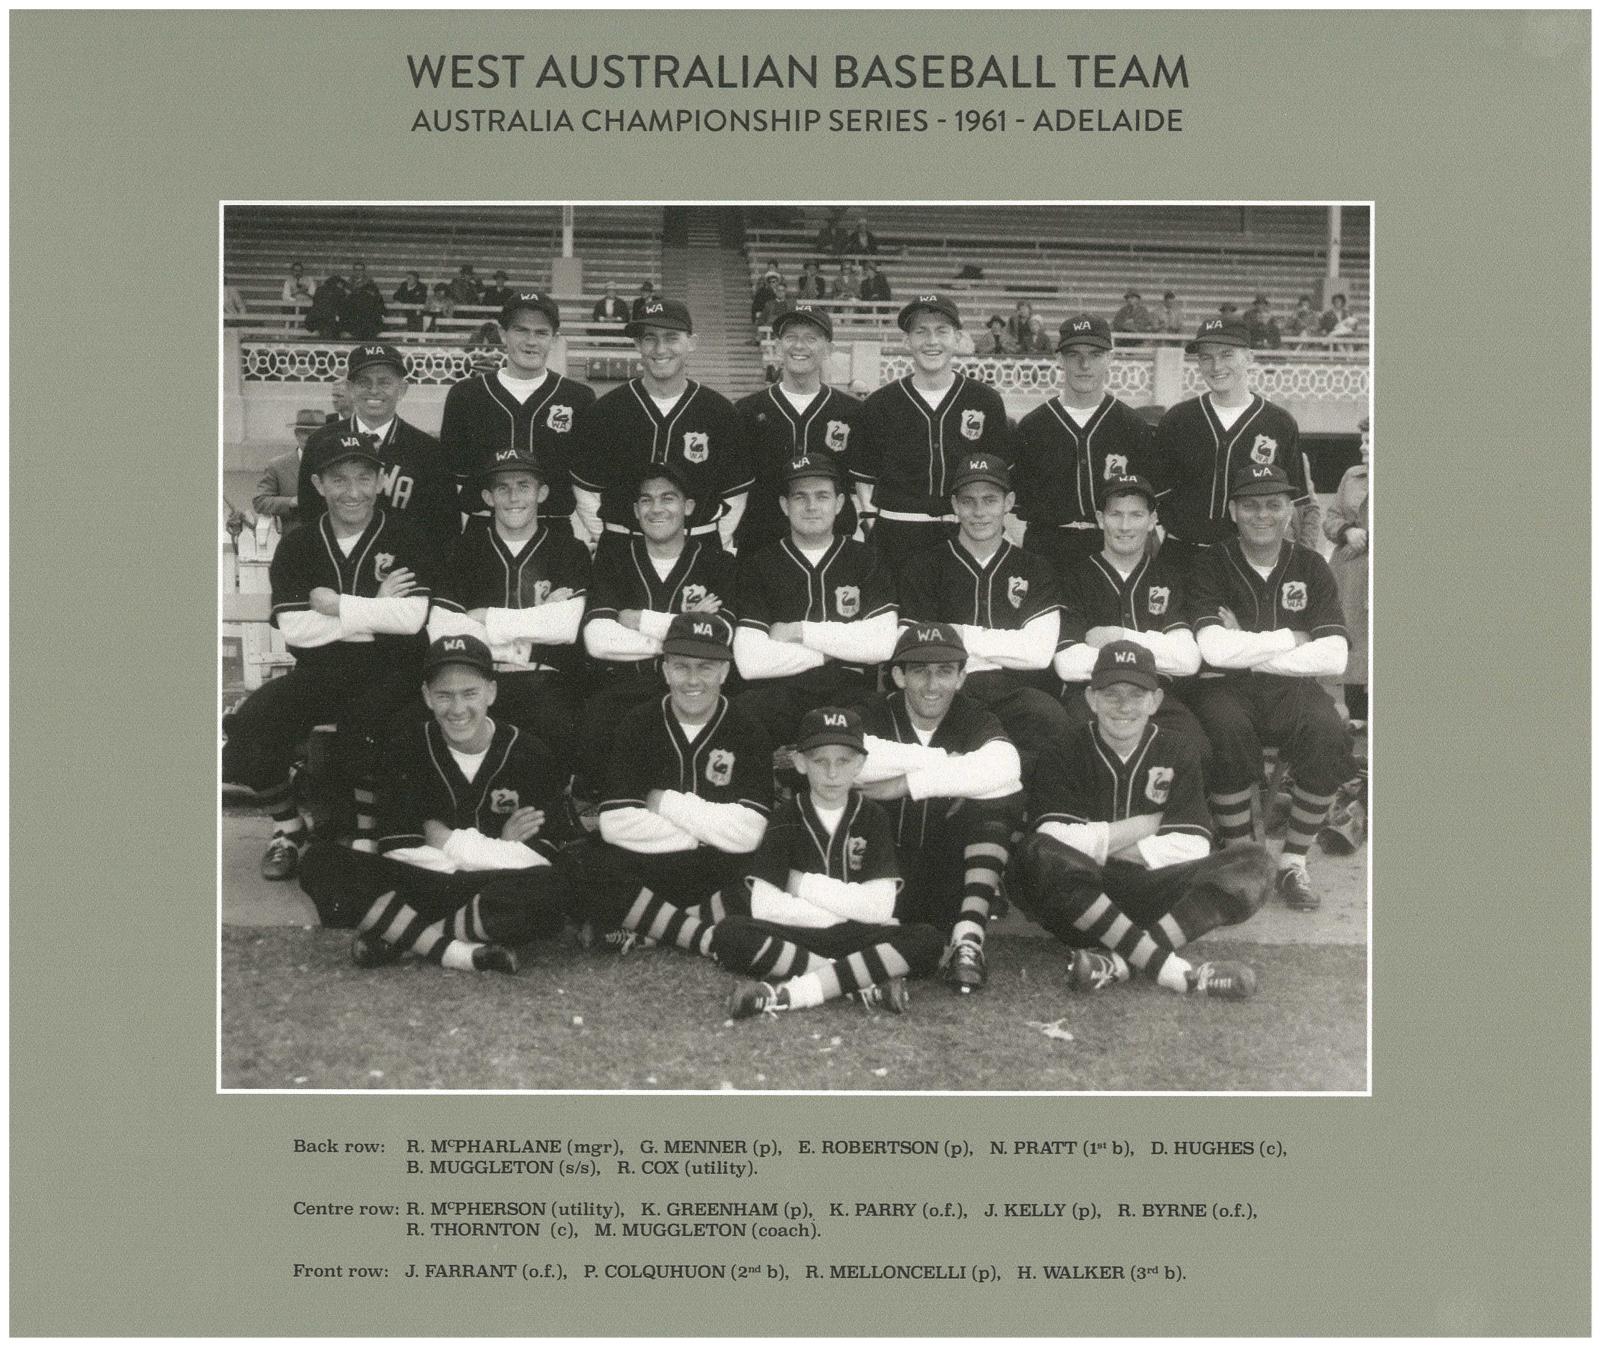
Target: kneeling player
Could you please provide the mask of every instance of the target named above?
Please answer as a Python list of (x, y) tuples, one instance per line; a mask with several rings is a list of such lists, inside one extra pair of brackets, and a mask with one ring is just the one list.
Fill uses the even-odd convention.
[(1068, 984), (1078, 990), (1098, 990), (1139, 972), (1171, 990), (1229, 999), (1245, 999), (1255, 991), (1256, 974), (1245, 964), (1217, 961), (1193, 965), (1176, 951), (1215, 927), (1241, 923), (1260, 908), (1272, 886), (1272, 861), (1264, 849), (1251, 843), (1210, 855), (1211, 831), (1197, 754), (1189, 741), (1149, 722), (1163, 696), (1152, 652), (1136, 642), (1118, 641), (1101, 649), (1085, 696), (1095, 717), (1042, 759), (1030, 804), (1034, 830), (1020, 849), (1015, 899), (1037, 922), (1075, 949)]
[(720, 964), (762, 980), (740, 982), (729, 995), (728, 1010), (736, 1019), (779, 1010), (807, 1008), (855, 992), (868, 1004), (903, 1013), (908, 1000), (904, 978), (926, 974), (938, 965), (943, 940), (931, 926), (899, 923), (894, 914), (900, 880), (892, 833), (884, 809), (852, 788), (867, 758), (860, 718), (851, 710), (824, 708), (808, 712), (800, 726), (794, 761), (807, 786), (776, 812), (748, 873), (748, 914), (730, 914), (715, 926), (711, 950)]
[(509, 723), (497, 724), (487, 714), (497, 698), (494, 664), (489, 647), (470, 635), (455, 635), (433, 641), (425, 658), (423, 694), (432, 718), (407, 727), (393, 745), (379, 797), (379, 854), (372, 855), (322, 842), (313, 843), (301, 866), (301, 882), (328, 927), (358, 925), (350, 956), (359, 967), (389, 964), (410, 953), (451, 968), (517, 972), (514, 946), (562, 930), (566, 907), (549, 851), (539, 839), (545, 817), (560, 793), (560, 777), (543, 748), (534, 748), (531, 736)]

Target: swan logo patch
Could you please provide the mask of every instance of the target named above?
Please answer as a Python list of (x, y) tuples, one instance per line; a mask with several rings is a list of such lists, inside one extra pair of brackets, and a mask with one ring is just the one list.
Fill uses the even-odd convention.
[(1146, 797), (1155, 804), (1164, 805), (1168, 800), (1175, 770), (1170, 767), (1152, 767), (1148, 772), (1145, 790)]
[(381, 583), (391, 572), (395, 563), (395, 556), (391, 553), (384, 552), (375, 554), (374, 561), (374, 575)]
[(1170, 599), (1170, 588), (1166, 586), (1152, 586), (1148, 593), (1147, 607), (1150, 615), (1158, 616), (1166, 613)]
[(977, 441), (982, 436), (985, 420), (985, 413), (977, 410), (967, 410), (963, 412), (960, 428), (961, 435), (970, 441)]
[(1282, 605), (1285, 610), (1291, 612), (1299, 612), (1304, 611), (1307, 605), (1307, 592), (1306, 583), (1299, 581), (1288, 581), (1282, 585)]
[(845, 618), (853, 618), (858, 615), (860, 608), (860, 591), (858, 586), (849, 585), (837, 587), (835, 591), (835, 604), (840, 615)]
[(1009, 601), (1014, 609), (1019, 609), (1028, 591), (1029, 585), (1027, 579), (1020, 576), (1014, 576), (1009, 580), (1007, 592)]
[(516, 790), (497, 788), (491, 791), (490, 806), (491, 812), (497, 815), (509, 815), (519, 807), (519, 797)]
[(859, 873), (863, 867), (867, 848), (867, 839), (863, 837), (850, 837), (846, 843), (846, 854), (848, 869), (853, 873)]
[(1259, 464), (1268, 464), (1274, 461), (1278, 443), (1272, 438), (1264, 434), (1257, 435), (1250, 451), (1251, 460)]
[(697, 464), (705, 462), (709, 453), (709, 436), (707, 432), (686, 432), (683, 441), (683, 451), (685, 459), (691, 463)]
[(726, 786), (730, 781), (735, 759), (734, 755), (729, 749), (713, 749), (708, 758), (705, 774), (709, 783), (715, 786)]
[(547, 416), (547, 425), (553, 432), (563, 434), (568, 433), (572, 429), (574, 415), (572, 407), (564, 405), (553, 406)]
[(846, 449), (850, 426), (846, 422), (830, 420), (827, 425), (825, 436), (826, 447), (831, 451), (837, 453), (842, 452)]

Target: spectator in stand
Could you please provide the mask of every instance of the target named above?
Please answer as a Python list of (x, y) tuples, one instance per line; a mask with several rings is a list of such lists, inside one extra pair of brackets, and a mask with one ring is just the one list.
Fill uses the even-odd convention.
[(986, 331), (978, 336), (974, 342), (974, 354), (981, 356), (1008, 356), (1020, 353), (1020, 348), (1008, 332), (1006, 319), (995, 313), (988, 321)]
[(819, 300), (829, 297), (826, 282), (821, 273), (819, 264), (815, 261), (807, 261), (803, 266), (797, 287), (797, 295), (800, 300)]
[(1166, 333), (1178, 333), (1185, 330), (1182, 307), (1173, 291), (1169, 290), (1164, 293), (1161, 307), (1154, 315), (1156, 326), (1154, 330)]
[(450, 296), (457, 305), (474, 305), (479, 302), (480, 286), (475, 276), (473, 266), (464, 263), (459, 269), (457, 277), (449, 283)]
[(428, 288), (420, 281), (420, 272), (407, 271), (404, 282), (393, 292), (392, 300), (398, 306), (412, 306), (404, 315), (407, 330), (417, 332), (424, 330), (424, 315), (422, 310), (428, 300)]
[(282, 301), (285, 306), (285, 312), (296, 312), (310, 306), (313, 300), (313, 284), (304, 274), (302, 262), (295, 260), (290, 263), (290, 273), (283, 283), (282, 290)]
[(247, 312), (246, 306), (241, 293), (237, 287), (232, 285), (224, 286), (223, 311), (224, 317), (235, 316), (245, 316)]
[(368, 276), (363, 261), (353, 263), (351, 283), (338, 308), (338, 324), (340, 333), (361, 342), (376, 341), (381, 335), (386, 314), (384, 300), (376, 283)]
[(653, 284), (649, 279), (641, 283), (639, 294), (632, 303), (630, 314), (631, 320), (636, 321), (640, 318), (646, 307), (655, 297), (655, 290)]
[(1026, 300), (1017, 302), (1014, 312), (1006, 323), (1006, 335), (1015, 349), (1020, 350), (1027, 337), (1030, 322), (1033, 316), (1032, 304)]
[(776, 315), (787, 308), (789, 303), (787, 286), (780, 276), (775, 282), (768, 299), (757, 316), (758, 325), (766, 327), (771, 326)]
[(295, 420), (289, 423), (296, 442), (296, 448), (271, 460), (258, 483), (252, 504), (257, 515), (276, 519), (284, 536), (299, 527), (297, 486), (302, 456), (310, 435), (326, 423), (330, 417), (313, 408), (303, 408), (298, 411)]
[(478, 301), (482, 305), (500, 308), (509, 300), (513, 292), (508, 284), (508, 274), (503, 270), (497, 270), (493, 276), (493, 285), (480, 294)]
[(604, 296), (593, 308), (592, 321), (621, 325), (629, 319), (628, 307), (619, 297), (614, 284), (608, 284), (605, 289)]
[(1314, 336), (1319, 332), (1319, 317), (1308, 294), (1303, 294), (1298, 297), (1296, 307), (1281, 329), (1284, 336), (1289, 337)]
[(856, 256), (875, 255), (878, 251), (878, 240), (870, 230), (865, 216), (859, 216), (856, 221), (853, 231), (846, 235), (836, 250), (841, 253)]
[(855, 262), (846, 260), (841, 266), (839, 276), (833, 287), (833, 298), (840, 301), (855, 302), (860, 296), (860, 276)]
[(862, 263), (863, 272), (859, 297), (865, 302), (888, 302), (893, 299), (888, 281), (881, 271), (877, 263), (870, 261)]
[(1054, 343), (1046, 330), (1045, 320), (1041, 314), (1035, 314), (1029, 319), (1028, 332), (1021, 353), (1025, 355), (1039, 355), (1050, 356), (1054, 354)]
[(1115, 332), (1147, 333), (1156, 330), (1155, 320), (1143, 303), (1139, 291), (1131, 289), (1124, 294), (1124, 303), (1114, 317), (1111, 325)]
[(331, 338), (338, 337), (339, 312), (349, 287), (341, 275), (334, 273), (327, 277), (317, 287), (311, 306), (306, 315), (305, 322), (306, 329), (316, 335)]
[(1281, 334), (1276, 319), (1271, 315), (1270, 303), (1266, 295), (1258, 293), (1251, 307), (1244, 315), (1252, 349), (1279, 348), (1282, 343)]
[(452, 317), (456, 304), (449, 285), (440, 281), (433, 286), (432, 295), (425, 310), (426, 330), (432, 332), (441, 330), (439, 321)]
[(825, 255), (836, 254), (843, 250), (843, 245), (849, 234), (842, 228), (841, 219), (843, 213), (841, 209), (833, 209), (817, 234), (815, 242), (816, 250)]
[(466, 340), (471, 356), (470, 365), (470, 374), (498, 371), (503, 362), (501, 353), (502, 335), (499, 325), (492, 319), (481, 324)]
[(1323, 335), (1340, 335), (1349, 330), (1350, 315), (1348, 314), (1346, 296), (1341, 293), (1332, 296), (1329, 309), (1321, 315), (1318, 331)]
[(775, 263), (769, 263), (768, 267), (761, 277), (752, 294), (751, 319), (753, 323), (759, 323), (763, 312), (774, 294), (774, 282), (783, 278)]
[(1368, 599), (1370, 462), (1372, 442), (1369, 419), (1365, 417), (1359, 422), (1361, 462), (1347, 470), (1340, 482), (1322, 525), (1326, 537), (1335, 544), (1329, 563), (1336, 579), (1349, 637), (1349, 655), (1341, 683), (1352, 730), (1364, 728), (1368, 717), (1368, 665), (1367, 642)]

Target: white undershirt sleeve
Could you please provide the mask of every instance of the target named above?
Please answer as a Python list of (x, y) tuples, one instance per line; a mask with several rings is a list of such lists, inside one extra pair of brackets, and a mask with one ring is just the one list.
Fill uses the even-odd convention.
[(316, 648), (337, 642), (344, 634), (344, 629), (339, 618), (307, 609), (277, 613), (278, 626), (287, 644), (302, 648)]
[(1066, 683), (1087, 683), (1092, 675), (1093, 669), (1098, 657), (1098, 649), (1081, 641), (1055, 652), (1053, 664), (1055, 672)]
[(749, 853), (758, 847), (766, 830), (766, 818), (754, 810), (737, 803), (715, 803), (687, 793), (669, 790), (663, 792), (659, 808), (660, 816), (702, 842), (726, 853)]
[(1095, 863), (1103, 865), (1106, 861), (1109, 838), (1109, 826), (1106, 822), (1068, 823), (1057, 821), (1047, 821), (1039, 825), (1038, 831), (1042, 834), (1053, 838), (1091, 858)]
[(972, 798), (979, 799), (1003, 797), (1021, 790), (1021, 762), (1015, 746), (1008, 741), (996, 739), (969, 753), (952, 755), (946, 762), (905, 772), (909, 796), (918, 801), (932, 797)]
[(762, 878), (757, 877), (750, 880), (751, 915), (753, 919), (784, 925), (807, 928), (823, 928), (841, 923), (840, 918), (830, 911), (777, 888)]
[(670, 628), (673, 617), (673, 613), (647, 609), (640, 609), (640, 633), (652, 638), (658, 642), (664, 640)]
[(944, 749), (880, 738), (869, 734), (864, 736), (868, 757), (857, 780), (864, 784), (875, 783), (902, 775), (915, 769), (946, 763), (950, 756)]
[(491, 645), (508, 645), (521, 638), (540, 644), (572, 644), (576, 641), (586, 602), (582, 596), (522, 609), (494, 607), (487, 608), (485, 625)]
[(1206, 838), (1193, 833), (1172, 832), (1143, 838), (1135, 846), (1151, 870), (1203, 858), (1210, 853), (1210, 845)]
[(845, 919), (870, 924), (894, 924), (893, 910), (898, 886), (896, 879), (884, 877), (853, 884), (813, 872), (799, 876), (798, 896)]
[(850, 622), (802, 622), (803, 647), (847, 663), (876, 664), (887, 662), (892, 656), (900, 628), (896, 612), (886, 611), (866, 620)]
[(1293, 632), (1286, 628), (1269, 632), (1250, 632), (1228, 629), (1218, 625), (1210, 625), (1199, 631), (1196, 638), (1199, 650), (1206, 663), (1215, 668), (1253, 668), (1295, 648)]
[(773, 641), (766, 633), (749, 627), (740, 627), (735, 632), (733, 650), (739, 673), (748, 680), (754, 680), (795, 675), (823, 665), (827, 661), (821, 652), (801, 645)]
[(1172, 677), (1186, 677), (1198, 673), (1201, 664), (1200, 651), (1192, 632), (1182, 629), (1164, 633), (1129, 630), (1125, 632), (1126, 638), (1144, 646), (1153, 653), (1158, 672)]
[(636, 806), (603, 810), (599, 815), (599, 830), (603, 840), (627, 850), (643, 854), (659, 854), (694, 850), (697, 844), (696, 838), (649, 809)]
[(1338, 635), (1329, 635), (1312, 640), (1256, 666), (1257, 671), (1291, 676), (1310, 677), (1328, 677), (1344, 674), (1348, 660), (1348, 643), (1345, 637)]
[(427, 624), (428, 637), (430, 641), (453, 635), (470, 635), (489, 644), (488, 636), (485, 626), (467, 615), (435, 604), (430, 608)]
[(415, 634), (422, 631), (430, 601), (426, 596), (384, 597), (369, 598), (340, 594), (340, 621), (346, 635), (388, 634), (403, 635)]
[(458, 829), (452, 831), (442, 851), (463, 872), (526, 869), (550, 863), (545, 858), (522, 843), (499, 838), (490, 838), (476, 829)]
[(1018, 632), (963, 624), (960, 628), (968, 653), (999, 667), (1026, 670), (1050, 668), (1060, 633), (1060, 613), (1053, 611), (1035, 616)]
[(641, 631), (635, 631), (614, 618), (596, 618), (583, 627), (584, 647), (592, 658), (609, 661), (635, 661), (660, 655), (661, 641)]

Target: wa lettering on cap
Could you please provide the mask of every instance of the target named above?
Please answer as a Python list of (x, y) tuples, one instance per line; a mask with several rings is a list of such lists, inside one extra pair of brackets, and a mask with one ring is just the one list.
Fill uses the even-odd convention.
[(942, 642), (944, 638), (942, 630), (936, 628), (917, 628), (917, 640), (926, 643), (933, 643)]
[(1136, 663), (1136, 658), (1132, 651), (1117, 651), (1113, 653), (1113, 662), (1119, 664), (1131, 664)]
[(350, 449), (360, 448), (364, 447), (362, 438), (358, 435), (346, 435), (340, 437), (339, 443), (341, 448)]
[(714, 630), (712, 626), (709, 622), (696, 622), (693, 627), (694, 633), (699, 636), (703, 636), (709, 638), (714, 638)]
[(1092, 325), (1088, 319), (1083, 319), (1072, 322), (1072, 331), (1086, 331), (1091, 329)]
[(823, 717), (824, 724), (829, 727), (846, 727), (847, 723), (845, 714), (836, 712), (834, 713), (825, 713)]
[(659, 313), (663, 311), (663, 305), (658, 301), (651, 301), (646, 304), (643, 312), (650, 313)]
[(1273, 469), (1269, 466), (1259, 466), (1251, 469), (1251, 475), (1253, 479), (1258, 480), (1267, 479), (1273, 475)]
[(499, 462), (516, 459), (520, 458), (520, 451), (514, 448), (496, 452), (494, 461)]
[(940, 297), (936, 294), (921, 294), (916, 297), (919, 302), (936, 302)]
[(1220, 329), (1223, 325), (1223, 319), (1219, 318), (1216, 318), (1207, 320), (1202, 324), (1201, 331), (1206, 332)]
[(446, 651), (465, 652), (466, 648), (464, 640), (459, 638), (446, 638), (443, 643), (442, 648)]

